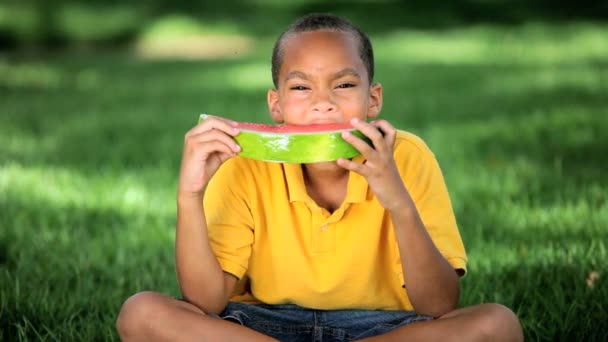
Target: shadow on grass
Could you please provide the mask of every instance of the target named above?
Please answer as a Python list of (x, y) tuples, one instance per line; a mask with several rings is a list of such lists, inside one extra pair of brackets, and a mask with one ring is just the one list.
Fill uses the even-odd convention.
[(296, 13), (301, 14), (313, 12), (328, 12), (337, 13), (363, 25), (367, 29), (372, 32), (384, 31), (401, 27), (413, 27), (431, 29), (439, 29), (483, 23), (488, 23), (508, 25), (520, 24), (532, 21), (557, 21), (577, 19), (600, 19), (608, 15), (608, 6), (591, 1), (587, 1), (590, 7), (583, 9), (565, 1), (513, 1), (509, 2), (495, 1), (471, 1), (449, 2), (432, 0), (424, 2), (410, 1), (388, 1), (380, 4), (372, 2), (352, 2), (344, 0), (340, 1), (303, 4)]
[[(415, 1), (335, 1), (331, 2), (311, 1), (292, 3), (277, 1), (240, 1), (218, 2), (185, 0), (177, 1), (154, 0), (145, 2), (104, 0), (93, 3), (82, 1), (57, 1), (51, 4), (44, 0), (33, 0), (20, 4), (8, 1), (3, 10), (15, 14), (15, 22), (22, 22), (18, 25), (9, 20), (0, 27), (0, 47), (13, 47), (34, 42), (42, 43), (49, 47), (87, 42), (97, 44), (116, 44), (134, 39), (145, 26), (169, 14), (181, 14), (188, 15), (207, 25), (219, 24), (237, 28), (240, 32), (258, 35), (277, 34), (297, 16), (312, 12), (331, 12), (349, 17), (370, 33), (383, 32), (405, 27), (437, 29), (483, 23), (514, 25), (527, 22), (586, 20), (601, 20), (608, 17), (608, 6), (605, 2), (587, 0), (575, 2), (565, 1), (473, 1), (448, 2), (435, 0), (423, 2)], [(97, 14), (104, 18), (99, 22)]]

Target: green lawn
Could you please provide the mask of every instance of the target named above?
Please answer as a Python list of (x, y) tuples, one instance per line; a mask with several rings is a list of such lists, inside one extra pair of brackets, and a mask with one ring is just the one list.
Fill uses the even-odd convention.
[[(269, 57), (273, 36), (259, 36), (251, 50), (229, 59), (187, 61), (142, 59), (127, 51), (84, 51), (37, 55), (0, 55), (0, 340), (21, 341), (116, 340), (114, 321), (122, 301), (137, 291), (152, 289), (179, 296), (173, 264), (175, 193), (183, 134), (196, 123), (199, 113), (213, 113), (240, 120), (269, 122), (264, 94), (270, 85)], [(528, 340), (602, 341), (608, 337), (608, 265), (608, 58), (608, 25), (582, 24), (532, 24), (520, 26), (477, 26), (439, 30), (376, 32), (372, 37), (377, 51), (377, 79), (386, 88), (383, 116), (398, 127), (419, 134), (434, 150), (443, 169), (470, 260), (469, 273), (463, 280), (462, 306), (483, 302), (500, 302), (512, 308), (520, 316)], [(587, 281), (591, 274), (600, 274), (592, 283)]]

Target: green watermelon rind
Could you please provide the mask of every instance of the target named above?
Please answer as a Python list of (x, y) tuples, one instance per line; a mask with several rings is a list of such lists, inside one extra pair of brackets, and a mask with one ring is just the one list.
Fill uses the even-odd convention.
[[(293, 133), (258, 131), (246, 129), (240, 129), (240, 133), (234, 138), (241, 148), (238, 156), (246, 158), (268, 162), (291, 163), (303, 164), (334, 161), (340, 158), (350, 159), (361, 154), (356, 148), (342, 138), (342, 133), (346, 130), (341, 130), (321, 132), (304, 132)], [(362, 133), (355, 129), (350, 129), (352, 134), (371, 144), (370, 140)], [(203, 114), (199, 119), (199, 124), (207, 117)]]

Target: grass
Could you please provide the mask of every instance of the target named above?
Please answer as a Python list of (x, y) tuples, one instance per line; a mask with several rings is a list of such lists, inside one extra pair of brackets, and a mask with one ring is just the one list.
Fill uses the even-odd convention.
[[(608, 333), (601, 323), (608, 321), (608, 252), (608, 157), (608, 100), (607, 25), (575, 23), (571, 24), (536, 24), (508, 27), (486, 25), (437, 31), (411, 30), (375, 33), (378, 79), (385, 87), (384, 119), (425, 139), (441, 163), (470, 260), (469, 273), (463, 280), (462, 306), (495, 301), (511, 307), (520, 317), (528, 340), (605, 341)], [(214, 113), (240, 120), (269, 122), (264, 92), (271, 85), (267, 61), (273, 37), (258, 36), (255, 49), (236, 58), (192, 61), (142, 59), (121, 51), (60, 53), (45, 56), (9, 55), (0, 56), (0, 328), (0, 340), (117, 340), (113, 324), (121, 303), (134, 292), (151, 289), (179, 296), (173, 265), (174, 199), (183, 135), (195, 123), (200, 112)], [(600, 277), (588, 283), (591, 272), (597, 272)]]

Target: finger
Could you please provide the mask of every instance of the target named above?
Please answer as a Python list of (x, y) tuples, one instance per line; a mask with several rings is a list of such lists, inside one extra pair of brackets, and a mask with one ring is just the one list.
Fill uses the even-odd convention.
[(239, 131), (237, 127), (238, 123), (234, 121), (219, 117), (208, 115), (206, 119), (189, 130), (186, 136), (198, 134), (215, 129), (225, 132), (225, 133), (233, 136), (237, 135)]
[(384, 120), (378, 120), (370, 123), (370, 124), (379, 129), (383, 133), (385, 142), (391, 150), (394, 145), (394, 143), (396, 139), (396, 134), (397, 132), (395, 128), (388, 121)]
[(347, 170), (355, 172), (362, 175), (362, 176), (366, 176), (367, 172), (366, 173), (367, 169), (363, 164), (355, 162), (351, 160), (343, 158), (339, 158), (336, 162), (341, 167)]
[(208, 180), (223, 163), (235, 156), (234, 154), (216, 153), (209, 156), (206, 162), (207, 166), (214, 165), (213, 169), (210, 170), (206, 167), (205, 170), (201, 170), (198, 172), (202, 172), (199, 177), (196, 177), (192, 185), (193, 191), (200, 191)]
[(221, 131), (217, 130), (213, 130), (211, 131), (207, 131), (188, 137), (186, 143), (190, 146), (196, 146), (202, 143), (207, 143), (215, 141), (219, 141), (230, 147), (233, 152), (240, 152), (240, 146), (236, 142), (233, 137), (230, 136)]
[(349, 143), (354, 147), (367, 159), (376, 159), (375, 155), (378, 153), (375, 149), (362, 139), (352, 134), (351, 132), (346, 131), (342, 133), (342, 138)]
[(236, 155), (237, 151), (235, 151), (229, 146), (220, 141), (216, 140), (209, 142), (200, 142), (197, 149), (192, 153), (200, 153), (203, 157), (203, 159), (208, 159), (210, 155), (216, 153), (221, 154)]
[(218, 155), (222, 164), (226, 161), (236, 156), (236, 154), (232, 153), (231, 154), (223, 153)]
[(379, 153), (385, 153), (386, 149), (384, 138), (381, 131), (378, 130), (378, 128), (366, 122), (356, 118), (351, 120), (352, 126), (360, 131), (371, 140), (374, 147)]

